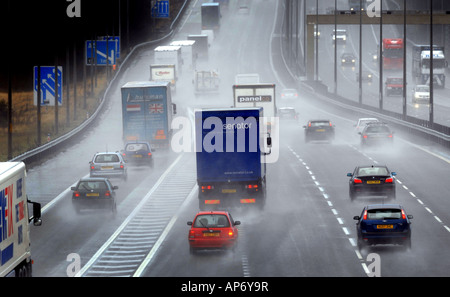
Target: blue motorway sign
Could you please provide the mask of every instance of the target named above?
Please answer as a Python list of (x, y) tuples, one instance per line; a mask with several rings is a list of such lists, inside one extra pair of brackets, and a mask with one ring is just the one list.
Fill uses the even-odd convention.
[(153, 6), (151, 10), (151, 17), (156, 18), (169, 18), (170, 16), (170, 8), (169, 1), (167, 0), (166, 1), (158, 0)]
[[(58, 105), (61, 106), (62, 105), (63, 91), (63, 66), (57, 66), (58, 72), (58, 78), (56, 84), (55, 71), (55, 66), (40, 66), (40, 78), (41, 100), (41, 105), (51, 106), (55, 106), (55, 93), (57, 89), (58, 99)], [(38, 66), (35, 66), (34, 69), (34, 105), (37, 106), (38, 88), (39, 81), (38, 76)]]
[(97, 39), (101, 40), (105, 40), (116, 41), (116, 59), (119, 59), (120, 57), (120, 36), (102, 36)]
[(86, 41), (86, 55), (87, 59), (86, 61), (86, 65), (93, 65), (97, 64), (97, 66), (101, 66), (112, 65), (116, 64), (117, 55), (116, 54), (118, 50), (118, 42), (115, 38), (114, 40), (98, 40), (94, 41), (90, 40)]

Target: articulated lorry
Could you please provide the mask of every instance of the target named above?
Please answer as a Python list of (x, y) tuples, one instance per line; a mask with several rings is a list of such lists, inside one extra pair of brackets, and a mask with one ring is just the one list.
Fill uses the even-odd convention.
[(263, 123), (263, 108), (231, 108), (229, 109), (205, 109), (195, 111), (195, 147), (196, 153), (199, 208), (203, 210), (209, 207), (218, 208), (240, 205), (256, 205), (263, 209), (266, 199), (266, 154), (270, 153), (271, 139), (265, 131)]
[(253, 84), (245, 84), (233, 85), (233, 89), (234, 107), (263, 107), (264, 111), (265, 123), (267, 127), (268, 132), (270, 133), (273, 127), (274, 123), (272, 120), (276, 117), (277, 111), (275, 93), (275, 84), (267, 83), (255, 83)]
[(128, 82), (121, 88), (122, 100), (123, 141), (126, 142), (136, 140), (146, 141), (150, 143), (153, 148), (168, 148), (170, 144), (170, 140), (172, 136), (172, 130), (171, 125), (172, 119), (172, 115), (176, 113), (176, 105), (172, 103), (170, 85), (168, 82), (141, 81), (143, 82)]
[[(31, 247), (30, 234), (30, 222), (37, 226), (41, 225), (41, 204), (29, 201), (27, 197), (26, 186), (26, 168), (24, 162), (0, 162), (0, 276), (32, 277), (32, 271)], [(33, 205), (32, 211), (33, 215), (29, 217), (28, 203)]]
[[(431, 53), (429, 45), (414, 45), (412, 51), (412, 74), (415, 79), (415, 83), (418, 85), (430, 84), (430, 77)], [(444, 47), (442, 46), (433, 45), (433, 80), (434, 86), (441, 88), (445, 88), (445, 71), (448, 65), (446, 61), (444, 52)]]

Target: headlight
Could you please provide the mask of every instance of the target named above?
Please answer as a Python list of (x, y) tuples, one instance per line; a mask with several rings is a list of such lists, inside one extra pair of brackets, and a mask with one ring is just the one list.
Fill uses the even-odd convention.
[(355, 59), (352, 59), (353, 64), (355, 61)]
[(368, 78), (371, 78), (373, 76), (370, 74), (369, 73)]
[(342, 59), (342, 63), (345, 63), (345, 59)]

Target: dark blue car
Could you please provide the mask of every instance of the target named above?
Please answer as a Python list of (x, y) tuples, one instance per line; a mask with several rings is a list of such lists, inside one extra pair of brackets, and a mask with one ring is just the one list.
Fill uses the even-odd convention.
[(360, 216), (355, 216), (353, 219), (357, 221), (356, 225), (358, 240), (358, 248), (361, 249), (369, 245), (386, 244), (393, 244), (402, 245), (406, 248), (411, 248), (411, 228), (410, 226), (413, 215), (407, 215), (402, 206), (398, 204), (377, 204), (365, 206)]
[(153, 162), (152, 151), (150, 143), (143, 141), (134, 141), (126, 143), (124, 150), (122, 150), (122, 155), (127, 163), (131, 163), (135, 165), (146, 165), (153, 166)]

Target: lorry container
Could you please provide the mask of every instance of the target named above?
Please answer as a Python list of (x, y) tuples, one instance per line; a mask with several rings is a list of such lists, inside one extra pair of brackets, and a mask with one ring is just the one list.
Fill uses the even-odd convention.
[(261, 125), (263, 116), (263, 108), (230, 108), (226, 109), (205, 109), (195, 111), (195, 145), (196, 155), (199, 207), (203, 210), (209, 207), (223, 207), (239, 205), (256, 205), (261, 208), (265, 205), (266, 197), (266, 148), (271, 145), (271, 141)]
[(169, 82), (171, 87), (171, 89), (174, 93), (176, 90), (176, 85), (177, 79), (176, 72), (176, 68), (174, 64), (151, 64), (150, 67), (150, 76), (149, 80), (152, 81), (156, 81)]
[(219, 72), (216, 70), (198, 70), (194, 72), (194, 86), (195, 94), (205, 94), (218, 93), (219, 91), (219, 82), (220, 84)]
[(182, 74), (182, 68), (183, 62), (182, 55), (181, 46), (172, 46), (168, 45), (166, 46), (159, 46), (154, 49), (154, 63), (152, 64), (174, 64), (177, 71), (176, 73), (177, 77)]
[(195, 61), (200, 60), (200, 61), (204, 60), (208, 60), (209, 43), (208, 36), (207, 34), (190, 34), (187, 36), (188, 40), (195, 41), (195, 43), (193, 46), (193, 54)]
[(176, 106), (172, 103), (170, 86), (168, 82), (140, 81), (136, 82), (128, 82), (121, 88), (122, 100), (123, 141), (126, 142), (136, 140), (147, 141), (151, 144), (152, 148), (169, 148), (172, 132), (171, 123), (173, 114), (176, 114)]
[(221, 17), (220, 8), (220, 4), (218, 3), (211, 2), (209, 3), (203, 3), (201, 6), (201, 29), (204, 30), (211, 30), (218, 31), (220, 28), (220, 21)]
[(277, 116), (277, 111), (275, 93), (276, 84), (266, 83), (257, 83), (253, 84), (245, 84), (233, 85), (233, 97), (234, 107), (263, 107), (264, 111), (264, 115), (266, 120), (265, 123), (267, 126), (267, 130), (270, 132), (274, 125), (273, 118)]
[(190, 70), (194, 69), (195, 64), (195, 60), (194, 53), (193, 49), (195, 45), (195, 40), (178, 40), (170, 43), (171, 46), (180, 46), (182, 55), (183, 65), (186, 69)]
[[(414, 78), (417, 85), (421, 85), (430, 84), (430, 67), (431, 63), (430, 59), (431, 55), (430, 45), (414, 45), (412, 51), (412, 73)], [(448, 64), (445, 58), (445, 51), (443, 46), (433, 45), (433, 81), (434, 85), (441, 88), (445, 88), (445, 72)]]
[[(24, 162), (0, 162), (0, 276), (10, 276), (14, 275), (18, 277), (32, 277), (32, 271), (31, 247), (30, 232), (30, 222), (37, 226), (41, 225), (41, 204), (29, 201), (27, 197), (26, 184), (26, 168)], [(33, 204), (33, 214), (30, 218), (29, 213), (28, 203)]]

